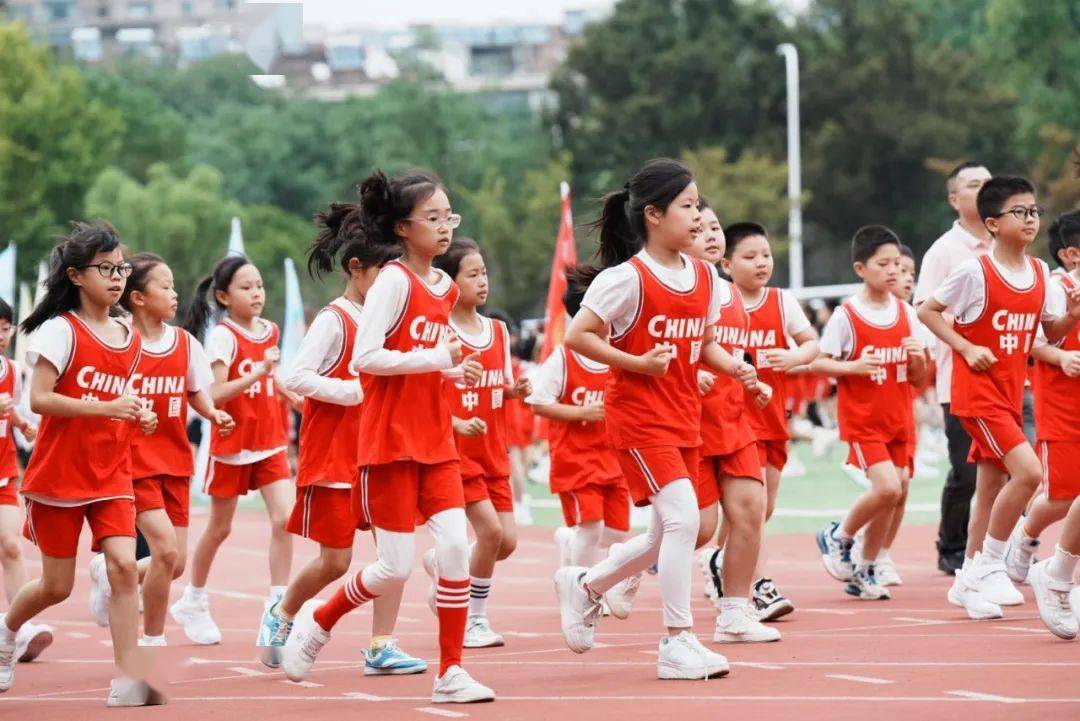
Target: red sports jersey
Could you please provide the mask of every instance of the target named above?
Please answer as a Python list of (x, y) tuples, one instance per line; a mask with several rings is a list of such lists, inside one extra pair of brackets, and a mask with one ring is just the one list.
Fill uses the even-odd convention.
[[(362, 405), (358, 462), (360, 466), (384, 464), (402, 460), (410, 460), (424, 464), (437, 464), (458, 458), (453, 438), (449, 404), (443, 389), (441, 372), (373, 376)], [(402, 312), (383, 343), (385, 348), (402, 352), (434, 348), (449, 331), (448, 318), (460, 292), (453, 282), (442, 295), (437, 295), (426, 282), (399, 261), (391, 261), (387, 266), (398, 266), (405, 274), (409, 283), (409, 294)]]
[(194, 461), (192, 448), (187, 436), (188, 402), (187, 378), (190, 364), (189, 346), (191, 338), (185, 330), (176, 328), (172, 347), (159, 354), (143, 349), (140, 360), (132, 379), (132, 391), (144, 399), (157, 416), (158, 424), (154, 434), (135, 433), (132, 440), (132, 474), (135, 479), (159, 475), (182, 477), (191, 476), (194, 472)]
[(662, 344), (673, 346), (674, 354), (666, 374), (658, 377), (612, 368), (606, 393), (606, 416), (613, 443), (619, 449), (662, 447), (695, 448), (701, 444), (700, 427), (701, 400), (696, 379), (704, 340), (712, 291), (712, 274), (704, 261), (692, 260), (695, 277), (695, 284), (686, 292), (672, 289), (657, 278), (643, 261), (635, 257), (627, 261), (637, 273), (641, 291), (638, 311), (634, 321), (617, 336), (610, 337), (612, 346), (633, 355), (641, 355)]
[[(246, 451), (265, 451), (287, 446), (288, 442), (281, 402), (276, 393), (274, 376), (270, 374), (262, 378), (222, 407), (235, 421), (236, 426), (232, 433), (224, 436), (217, 427), (212, 428), (211, 447), (211, 456), (227, 456)], [(236, 353), (228, 369), (227, 381), (251, 374), (255, 365), (261, 362), (270, 348), (276, 347), (279, 339), (279, 330), (277, 325), (267, 320), (271, 330), (264, 337), (257, 339), (226, 317), (220, 324), (235, 337)]]
[[(133, 423), (98, 417), (64, 417), (47, 415), (42, 418), (34, 449), (23, 480), (22, 493), (69, 501), (85, 501), (115, 497), (133, 497), (130, 445), (133, 434), (140, 432)], [(137, 330), (130, 327), (127, 342), (121, 347), (108, 346), (71, 311), (58, 315), (69, 324), (73, 333), (72, 354), (66, 367), (61, 370), (53, 391), (71, 398), (109, 402), (128, 392), (130, 380), (139, 360), (141, 341)]]
[(879, 326), (862, 317), (849, 300), (843, 306), (852, 331), (853, 345), (850, 358), (856, 359), (867, 353), (876, 353), (885, 363), (871, 376), (846, 375), (838, 378), (838, 420), (841, 440), (857, 442), (887, 442), (908, 439), (913, 422), (912, 398), (907, 378), (907, 353), (903, 346), (903, 340), (911, 335), (911, 326), (906, 309), (896, 300), (897, 317), (889, 326)]
[(759, 408), (752, 397), (747, 394), (745, 401), (746, 416), (755, 435), (758, 440), (788, 440), (790, 436), (787, 425), (788, 378), (786, 374), (773, 371), (769, 366), (765, 352), (774, 349), (789, 349), (781, 289), (768, 287), (757, 307), (747, 308), (749, 315), (749, 330), (747, 348), (752, 363), (756, 366), (759, 379), (772, 388), (772, 396), (769, 403), (763, 408)]
[[(1038, 439), (1049, 441), (1080, 441), (1080, 426), (1076, 422), (1077, 398), (1080, 398), (1080, 378), (1067, 377), (1058, 365), (1036, 361), (1033, 386), (1035, 403), (1034, 407)], [(1072, 329), (1058, 346), (1063, 351), (1080, 352), (1080, 326)], [(1062, 284), (1067, 289), (1076, 288), (1079, 284), (1068, 274), (1059, 274), (1050, 281)]]
[(501, 478), (510, 475), (508, 443), (508, 416), (504, 401), (504, 394), (509, 379), (505, 378), (506, 356), (510, 337), (503, 321), (485, 319), (490, 324), (491, 340), (485, 347), (470, 346), (461, 334), (462, 352), (466, 356), (478, 351), (482, 372), (480, 381), (475, 386), (466, 386), (453, 379), (445, 379), (444, 386), (452, 416), (463, 419), (480, 418), (487, 424), (486, 433), (472, 437), (454, 434), (457, 451), (460, 457), (462, 478), (482, 475)]
[[(350, 483), (355, 476), (357, 465), (357, 439), (359, 435), (361, 405), (347, 406), (305, 398), (301, 418), (298, 468), (296, 482), (298, 487), (331, 483)], [(344, 309), (330, 303), (321, 312), (333, 314), (339, 319), (342, 336), (341, 351), (333, 365), (320, 375), (341, 380), (355, 380), (359, 376), (350, 370), (350, 359), (358, 328), (356, 321)]]
[[(740, 382), (731, 376), (719, 374), (712, 388), (702, 399), (701, 433), (703, 441), (702, 456), (727, 455), (744, 447), (756, 439), (743, 411), (746, 403), (745, 390)], [(720, 319), (715, 326), (716, 342), (725, 350), (738, 360), (743, 360), (748, 340), (749, 317), (740, 293), (734, 285), (730, 283), (731, 301), (722, 308)]]
[(970, 343), (988, 348), (998, 360), (985, 372), (972, 371), (959, 353), (954, 353), (951, 412), (958, 416), (975, 417), (1004, 412), (1020, 416), (1029, 355), (1040, 319), (1046, 296), (1043, 262), (1027, 256), (1035, 278), (1033, 286), (1026, 290), (1017, 289), (1001, 276), (988, 255), (978, 258), (982, 266), (985, 289), (984, 307), (979, 317), (967, 322), (956, 321), (955, 330)]
[[(549, 486), (553, 493), (563, 493), (575, 490), (590, 484), (604, 485), (624, 483), (617, 455), (609, 437), (606, 422), (564, 422), (549, 420), (550, 464)], [(559, 403), (568, 405), (583, 406), (595, 402), (603, 402), (610, 370), (595, 371), (585, 366), (573, 352), (561, 346), (555, 351), (564, 355), (564, 378)]]
[[(0, 479), (14, 479), (18, 474), (17, 454), (12, 429), (13, 416), (10, 414), (0, 419)], [(12, 361), (5, 356), (0, 355), (0, 394), (7, 394), (14, 397), (15, 391), (17, 369)]]

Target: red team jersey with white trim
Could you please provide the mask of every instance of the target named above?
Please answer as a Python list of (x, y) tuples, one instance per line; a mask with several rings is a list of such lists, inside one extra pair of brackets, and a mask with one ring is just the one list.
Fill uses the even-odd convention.
[(838, 394), (838, 421), (841, 440), (856, 442), (887, 442), (908, 440), (913, 422), (912, 396), (907, 378), (907, 353), (903, 346), (903, 340), (911, 335), (911, 326), (906, 309), (900, 301), (896, 301), (897, 318), (888, 326), (879, 326), (862, 317), (850, 301), (843, 305), (852, 333), (851, 359), (857, 359), (867, 352), (877, 353), (885, 363), (872, 376), (848, 375), (837, 378)]
[[(1050, 441), (1080, 441), (1080, 426), (1076, 422), (1077, 400), (1080, 396), (1080, 378), (1069, 378), (1058, 365), (1036, 361), (1034, 375), (1034, 406), (1038, 439)], [(1057, 347), (1067, 352), (1080, 352), (1080, 325), (1070, 331)], [(1068, 274), (1059, 274), (1052, 277), (1051, 282), (1060, 284), (1066, 289), (1076, 288), (1079, 284)]]
[[(59, 500), (82, 501), (115, 497), (133, 497), (130, 445), (133, 434), (139, 432), (134, 423), (100, 417), (65, 417), (44, 415), (42, 419), (34, 449), (26, 470), (21, 491)], [(71, 311), (59, 315), (72, 327), (73, 339), (71, 356), (65, 368), (61, 369), (54, 388), (55, 393), (72, 398), (105, 402), (114, 400), (127, 392), (140, 356), (141, 340), (137, 330), (128, 326), (129, 338), (123, 347), (112, 347), (105, 344)]]
[(1027, 363), (1045, 302), (1046, 290), (1042, 261), (1027, 256), (1035, 278), (1033, 286), (1026, 290), (1016, 289), (1001, 276), (988, 256), (981, 256), (978, 261), (982, 266), (985, 289), (985, 301), (981, 315), (970, 322), (956, 322), (955, 329), (963, 338), (976, 345), (988, 348), (998, 360), (985, 372), (972, 371), (959, 353), (953, 352), (952, 397), (951, 413), (958, 416), (975, 417), (1006, 412), (1019, 419), (1027, 370)]
[[(550, 468), (549, 485), (553, 493), (571, 492), (589, 484), (611, 485), (624, 483), (617, 455), (609, 437), (605, 421), (589, 422), (563, 422), (549, 419)], [(555, 352), (564, 354), (564, 380), (558, 403), (582, 407), (591, 403), (604, 401), (606, 385), (610, 374), (608, 369), (599, 372), (586, 367), (572, 351), (560, 346)]]
[[(363, 466), (410, 460), (424, 464), (435, 464), (458, 458), (453, 436), (449, 404), (442, 386), (442, 374), (437, 372), (415, 374), (372, 376), (361, 414), (358, 465)], [(404, 271), (409, 284), (409, 293), (404, 308), (385, 339), (384, 348), (405, 352), (436, 347), (450, 330), (448, 323), (450, 313), (459, 295), (459, 290), (453, 282), (442, 296), (436, 295), (424, 281), (399, 261), (392, 261), (386, 265), (397, 265)]]
[(153, 434), (134, 433), (132, 440), (132, 476), (136, 479), (159, 475), (190, 477), (194, 472), (194, 457), (187, 435), (188, 405), (187, 380), (190, 362), (190, 337), (184, 329), (176, 328), (172, 347), (161, 354), (155, 354), (144, 348), (131, 383), (132, 392), (142, 398), (157, 415), (158, 426)]
[[(0, 419), (0, 479), (13, 479), (18, 475), (17, 454), (12, 429), (13, 416), (10, 414)], [(5, 356), (0, 356), (0, 394), (7, 394), (14, 397), (15, 391), (17, 369), (13, 362)]]
[(471, 346), (459, 333), (464, 357), (478, 352), (483, 374), (479, 382), (472, 386), (463, 386), (458, 379), (445, 379), (444, 386), (452, 416), (463, 419), (481, 418), (487, 426), (486, 433), (476, 436), (465, 436), (454, 433), (455, 444), (460, 457), (462, 478), (469, 478), (481, 475), (492, 477), (508, 477), (510, 473), (507, 427), (507, 409), (503, 402), (508, 380), (505, 376), (506, 359), (509, 336), (505, 324), (501, 321), (489, 319), (491, 327), (491, 342), (484, 348)]
[(779, 373), (771, 369), (766, 358), (766, 351), (774, 349), (789, 349), (781, 290), (773, 287), (767, 287), (763, 298), (756, 308), (747, 308), (749, 315), (749, 330), (746, 350), (750, 356), (750, 361), (757, 369), (758, 378), (772, 388), (771, 401), (763, 408), (759, 408), (749, 394), (745, 398), (745, 412), (751, 428), (758, 440), (788, 440), (790, 436), (787, 425), (788, 379), (786, 373)]
[[(725, 374), (717, 374), (713, 387), (702, 399), (701, 433), (703, 441), (701, 452), (703, 456), (729, 455), (753, 442), (756, 438), (744, 413), (746, 403), (744, 387), (739, 381)], [(721, 282), (729, 284), (731, 299), (728, 304), (722, 307), (720, 319), (715, 325), (716, 343), (738, 360), (743, 360), (748, 342), (749, 318), (741, 294), (735, 286), (722, 278)]]
[[(350, 483), (356, 474), (357, 445), (362, 404), (347, 406), (305, 398), (301, 417), (299, 455), (296, 483), (298, 487), (330, 483)], [(359, 376), (350, 370), (350, 359), (358, 328), (356, 321), (344, 310), (330, 303), (321, 312), (334, 314), (341, 324), (342, 340), (339, 357), (331, 367), (320, 375), (342, 380), (356, 380)], [(366, 388), (367, 382), (361, 384)]]
[[(246, 390), (224, 405), (222, 409), (232, 417), (236, 425), (232, 433), (224, 436), (216, 426), (212, 429), (211, 456), (227, 456), (246, 451), (264, 451), (286, 446), (288, 442), (281, 401), (276, 392), (274, 375), (270, 374), (257, 381)], [(251, 374), (255, 365), (261, 362), (269, 349), (277, 346), (279, 338), (279, 327), (269, 320), (270, 332), (262, 339), (255, 340), (227, 318), (220, 323), (235, 337), (236, 353), (228, 369), (227, 380), (231, 381)]]
[(701, 444), (700, 427), (701, 400), (697, 379), (712, 291), (712, 274), (703, 261), (692, 259), (696, 283), (684, 293), (667, 286), (652, 273), (644, 262), (635, 257), (627, 261), (637, 274), (640, 285), (639, 306), (634, 321), (620, 335), (611, 337), (611, 346), (634, 355), (641, 355), (661, 344), (671, 345), (675, 352), (665, 375), (658, 377), (612, 368), (606, 393), (606, 418), (612, 441), (617, 449), (660, 447), (696, 448)]

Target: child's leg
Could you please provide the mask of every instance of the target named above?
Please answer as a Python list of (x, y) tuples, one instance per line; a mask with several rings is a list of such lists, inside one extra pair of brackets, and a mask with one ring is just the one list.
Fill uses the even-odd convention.
[(1023, 525), (1023, 531), (1029, 538), (1038, 538), (1044, 530), (1054, 523), (1066, 517), (1074, 503), (1074, 499), (1051, 499), (1045, 495), (1040, 495), (1031, 506)]
[(508, 448), (511, 472), (510, 475), (510, 481), (513, 498), (516, 503), (522, 502), (526, 488), (526, 473), (528, 468), (526, 463), (525, 454), (525, 448), (517, 446), (512, 446)]
[(291, 581), (282, 600), (278, 606), (278, 613), (285, 619), (293, 619), (304, 603), (314, 597), (327, 586), (341, 577), (348, 571), (352, 557), (352, 548), (336, 548), (320, 545), (319, 556), (308, 563)]
[(503, 561), (510, 557), (516, 549), (518, 539), (516, 521), (512, 512), (498, 512), (498, 517), (502, 530), (502, 534), (497, 561)]
[(374, 599), (373, 603), (372, 634), (372, 644), (387, 639), (392, 636), (396, 625), (403, 594), (403, 585)]
[(206, 528), (199, 540), (192, 558), (191, 573), (191, 586), (200, 589), (206, 586), (211, 566), (218, 550), (223, 542), (228, 538), (237, 503), (237, 498), (225, 498), (211, 497), (210, 517)]
[(861, 494), (853, 504), (841, 525), (837, 537), (844, 536), (851, 538), (866, 526), (862, 547), (863, 558), (871, 563), (876, 558), (891, 524), (895, 507), (901, 496), (901, 486), (896, 467), (889, 461), (882, 461), (874, 464), (866, 470), (867, 476), (871, 483), (871, 488)]
[(580, 522), (573, 529), (573, 534), (570, 545), (570, 565), (590, 567), (599, 561), (602, 556), (601, 547), (604, 531), (604, 522), (601, 520)]
[(291, 567), (293, 550), (292, 535), (285, 529), (295, 500), (295, 490), (290, 479), (283, 479), (259, 488), (266, 507), (271, 526), (271, 535), (268, 555), (271, 586), (285, 587), (288, 583)]
[[(767, 494), (764, 512), (764, 521), (761, 525), (759, 551), (757, 564), (754, 575), (758, 578), (765, 577), (765, 566), (767, 559), (767, 524), (774, 512), (781, 474), (781, 470), (775, 466), (769, 465), (765, 467), (766, 490)], [(727, 555), (725, 552), (725, 563)]]
[(1042, 479), (1042, 466), (1033, 448), (1026, 442), (1010, 450), (1002, 459), (1010, 478), (1009, 482), (1001, 489), (993, 503), (987, 528), (986, 535), (991, 541), (990, 546), (983, 540), (982, 551), (991, 558), (1001, 559), (1004, 553), (1005, 545), (1012, 531)]
[[(599, 544), (599, 551), (601, 555), (606, 554), (609, 548), (616, 543), (624, 543), (629, 539), (630, 535), (629, 531), (616, 530), (605, 523), (604, 522)], [(590, 564), (581, 564), (584, 565), (592, 565)]]
[(469, 605), (468, 548), (467, 524), (464, 509), (452, 508), (434, 514), (426, 521), (435, 542), (435, 550), (439, 574), (436, 584), (436, 603), (439, 622), (440, 678), (452, 665), (460, 666)]
[(42, 554), (42, 572), (40, 577), (25, 584), (17, 593), (12, 601), (4, 618), (4, 625), (12, 632), (16, 631), (23, 625), (48, 608), (64, 601), (69, 597), (74, 585), (76, 566), (76, 557), (58, 558)]
[(765, 514), (765, 489), (757, 479), (724, 477), (722, 481), (722, 504), (725, 522), (729, 530), (723, 568), (723, 587), (725, 596), (740, 599), (748, 599), (757, 563), (762, 534), (761, 528)]
[(137, 569), (135, 555), (136, 538), (125, 536), (111, 536), (100, 540), (100, 544), (105, 557), (106, 567), (111, 590), (109, 609), (109, 624), (115, 662), (124, 674), (135, 677), (146, 673), (136, 658), (138, 631)]
[(1066, 516), (1055, 554), (1047, 570), (1050, 576), (1062, 582), (1071, 583), (1073, 579), (1077, 563), (1080, 558), (1080, 497), (1072, 503)]
[(8, 505), (0, 505), (0, 565), (3, 569), (3, 584), (7, 602), (9, 607), (18, 592), (27, 581), (27, 577), (22, 558), (20, 532), (22, 521), (20, 510), (18, 506)]
[(891, 522), (882, 545), (882, 549), (886, 551), (891, 548), (897, 536), (905, 514), (906, 504), (908, 498), (910, 482), (908, 475), (907, 469), (898, 469), (900, 476), (901, 492), (900, 497), (892, 513)]
[(495, 564), (500, 556), (503, 527), (490, 498), (466, 504), (465, 513), (476, 537), (476, 542), (472, 549), (469, 564), (470, 583), (469, 616), (485, 617), (486, 613), (486, 603), (489, 596)]
[(179, 579), (184, 573), (187, 561), (188, 527), (174, 527), (174, 533), (176, 537), (177, 549), (177, 559), (174, 565), (173, 580)]
[(151, 552), (142, 582), (143, 604), (143, 624), (145, 636), (161, 636), (164, 632), (165, 618), (171, 583), (175, 575), (174, 571), (178, 556), (176, 534), (164, 508), (158, 508), (139, 513), (136, 518), (136, 525), (148, 542)]
[(697, 537), (695, 543), (695, 549), (703, 547), (711, 540), (717, 529), (718, 523), (718, 504), (714, 503), (704, 508), (699, 509), (699, 527)]
[(372, 529), (375, 533), (378, 556), (376, 561), (351, 575), (328, 601), (315, 610), (314, 619), (323, 630), (329, 632), (346, 613), (368, 601), (393, 592), (399, 593), (411, 573), (415, 554), (415, 534), (376, 529)]
[[(983, 542), (987, 530), (995, 500), (1008, 479), (1008, 474), (987, 461), (979, 461), (977, 465), (976, 491), (972, 500), (968, 530), (968, 537), (965, 555), (966, 559), (973, 559), (976, 553), (982, 550)], [(1011, 530), (1006, 532), (1006, 538)]]

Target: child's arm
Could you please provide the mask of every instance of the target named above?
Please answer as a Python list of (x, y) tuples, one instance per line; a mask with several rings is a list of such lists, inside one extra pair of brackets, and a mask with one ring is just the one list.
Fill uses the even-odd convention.
[(1056, 284), (1047, 285), (1047, 293), (1056, 292), (1054, 285), (1064, 293), (1066, 312), (1060, 317), (1051, 321), (1043, 321), (1042, 326), (1047, 339), (1050, 343), (1055, 344), (1064, 338), (1076, 325), (1080, 318), (1080, 288), (1072, 288), (1066, 289)]
[(936, 299), (932, 297), (919, 306), (918, 311), (919, 320), (935, 335), (961, 356), (971, 369), (980, 372), (988, 370), (997, 360), (992, 351), (984, 346), (977, 346), (963, 338), (943, 316), (946, 306)]
[(251, 374), (241, 376), (233, 380), (228, 380), (228, 368), (224, 361), (216, 360), (210, 364), (214, 379), (210, 387), (211, 397), (215, 406), (223, 406), (240, 395), (257, 382), (269, 375), (280, 358), (279, 348), (273, 347), (267, 350), (263, 361), (255, 364)]
[(782, 349), (776, 348), (765, 351), (771, 369), (784, 373), (791, 373), (801, 366), (809, 365), (818, 355), (820, 351), (816, 332), (812, 328), (795, 333), (792, 337), (796, 344), (797, 348)]
[(922, 345), (917, 338), (911, 337), (904, 339), (904, 344), (908, 351), (908, 382), (917, 385), (922, 383), (926, 378), (930, 370), (931, 365), (929, 357), (929, 349)]
[(41, 358), (37, 362), (32, 377), (30, 391), (30, 408), (34, 413), (59, 417), (88, 417), (111, 418), (125, 421), (138, 422), (143, 414), (143, 403), (137, 396), (129, 393), (107, 402), (72, 398), (55, 392), (55, 386), (60, 372), (47, 360)]
[(1067, 377), (1080, 377), (1080, 352), (1074, 351), (1065, 351), (1058, 347), (1047, 344), (1036, 344), (1031, 353), (1032, 357), (1039, 361), (1060, 367)]
[(352, 348), (343, 350), (344, 336), (341, 318), (332, 311), (324, 311), (316, 315), (307, 333), (302, 340), (287, 375), (282, 378), (281, 386), (294, 394), (322, 402), (345, 406), (354, 406), (362, 402), (363, 394), (358, 378), (346, 379), (326, 377), (319, 372), (328, 358), (331, 362), (343, 352), (351, 352)]
[(460, 435), (468, 437), (483, 435), (487, 430), (486, 422), (481, 417), (475, 417), (468, 419), (463, 419), (452, 415), (452, 427), (454, 432)]
[(664, 376), (673, 356), (671, 347), (667, 345), (659, 345), (639, 356), (624, 352), (612, 346), (606, 339), (605, 322), (593, 311), (583, 306), (575, 316), (568, 327), (564, 342), (566, 347), (594, 361), (629, 371), (654, 376)]
[(581, 406), (560, 403), (542, 404), (530, 404), (533, 411), (536, 415), (553, 420), (563, 422), (576, 422), (585, 423), (602, 421), (605, 419), (604, 406), (602, 402), (596, 402)]
[(189, 405), (200, 415), (211, 423), (219, 428), (223, 435), (228, 435), (235, 427), (235, 422), (229, 413), (214, 407), (208, 395), (202, 391), (188, 393)]
[(836, 378), (844, 376), (870, 376), (885, 364), (880, 357), (872, 352), (864, 352), (860, 358), (852, 360), (841, 360), (828, 354), (821, 354), (811, 362), (808, 367), (810, 372), (817, 374)]

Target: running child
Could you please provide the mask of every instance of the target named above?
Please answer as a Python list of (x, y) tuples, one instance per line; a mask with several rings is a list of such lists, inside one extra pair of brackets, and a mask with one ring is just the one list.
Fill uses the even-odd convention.
[[(308, 269), (313, 277), (333, 271), (336, 258), (347, 279), (344, 293), (326, 306), (313, 320), (283, 383), (305, 400), (301, 419), (296, 501), (288, 525), (289, 533), (318, 542), (319, 554), (292, 579), (282, 600), (265, 611), (258, 645), (266, 647), (262, 662), (272, 667), (280, 666), (280, 650), (289, 636), (295, 618), (305, 602), (349, 571), (355, 532), (368, 526), (358, 522), (351, 505), (351, 492), (355, 475), (363, 385), (371, 379), (360, 377), (349, 365), (364, 301), (381, 268), (400, 253), (388, 247), (366, 243), (359, 225), (359, 207), (353, 203), (333, 203), (328, 210), (315, 215), (320, 230), (309, 252)], [(363, 651), (366, 675), (399, 675), (425, 672), (427, 663), (404, 652), (392, 637), (402, 597), (400, 589), (374, 599), (371, 644)]]
[(43, 418), (21, 489), (26, 505), (25, 536), (41, 550), (42, 576), (21, 587), (0, 626), (0, 692), (12, 687), (16, 636), (23, 624), (69, 596), (75, 581), (77, 548), (84, 521), (91, 527), (92, 551), (103, 551), (111, 590), (108, 613), (113, 655), (121, 675), (110, 682), (108, 706), (139, 706), (165, 703), (164, 696), (140, 677), (150, 664), (138, 647), (137, 567), (135, 556), (135, 517), (130, 448), (134, 432), (153, 433), (158, 419), (129, 389), (139, 359), (141, 343), (138, 331), (113, 314), (132, 269), (124, 260), (116, 230), (103, 220), (92, 223), (73, 222), (71, 233), (52, 250), (44, 298), (23, 323), (23, 331), (31, 333), (27, 361), (34, 367), (30, 390), (31, 409)]
[[(857, 498), (842, 522), (835, 522), (817, 533), (817, 542), (827, 573), (846, 584), (845, 591), (863, 600), (890, 599), (889, 589), (878, 582), (875, 570), (877, 559), (909, 479), (909, 445), (914, 424), (908, 373), (926, 374), (925, 332), (912, 307), (895, 296), (892, 290), (900, 284), (901, 243), (895, 233), (885, 226), (865, 226), (857, 230), (850, 245), (855, 272), (863, 281), (861, 290), (836, 309), (822, 334), (821, 355), (810, 364), (810, 372), (837, 378), (840, 438), (850, 444), (848, 462), (860, 467), (872, 485)], [(854, 539), (861, 530), (865, 530), (860, 546), (860, 557), (852, 558)]]
[[(977, 203), (979, 214), (995, 242), (990, 254), (961, 264), (919, 309), (919, 317), (931, 331), (952, 348), (954, 354), (952, 411), (973, 438), (970, 459), (977, 464), (977, 489), (972, 508), (965, 559), (948, 594), (949, 602), (964, 607), (971, 619), (1001, 618), (1001, 605), (1022, 605), (1024, 596), (1012, 585), (1005, 569), (1004, 556), (1009, 536), (1044, 475), (1039, 459), (1021, 430), (1021, 410), (1027, 363), (1040, 321), (1049, 343), (1060, 341), (1080, 317), (1080, 291), (1063, 292), (1060, 284), (1050, 284), (1048, 265), (1025, 252), (1037, 236), (1042, 209), (1036, 205), (1034, 185), (1017, 176), (1000, 176), (989, 179), (978, 192)], [(947, 311), (957, 319), (953, 327), (941, 314)]]
[(720, 318), (722, 300), (716, 268), (685, 255), (701, 222), (696, 184), (690, 171), (678, 161), (657, 158), (645, 164), (621, 190), (605, 197), (600, 218), (593, 224), (600, 232), (599, 266), (579, 269), (572, 281), (587, 287), (582, 306), (567, 330), (565, 347), (612, 368), (605, 395), (605, 419), (634, 503), (653, 506), (650, 531), (614, 548), (607, 558), (591, 568), (563, 567), (555, 575), (564, 638), (571, 650), (581, 654), (592, 647), (604, 595), (617, 618), (622, 604), (610, 594), (617, 584), (657, 563), (667, 634), (660, 640), (657, 673), (660, 679), (711, 678), (729, 673), (727, 659), (705, 647), (693, 633), (690, 606), (690, 572), (699, 524), (695, 482), (699, 467), (701, 401), (696, 377), (700, 363), (738, 378), (745, 388), (756, 389), (756, 374), (750, 365), (737, 360), (715, 343), (714, 325)]
[(382, 595), (400, 590), (411, 573), (415, 554), (415, 527), (419, 516), (434, 536), (438, 573), (436, 603), (439, 625), (440, 668), (432, 692), (433, 703), (464, 703), (494, 700), (494, 692), (471, 678), (460, 664), (469, 602), (468, 539), (460, 463), (454, 443), (450, 408), (442, 386), (442, 373), (457, 366), (466, 384), (476, 383), (482, 374), (474, 353), (462, 363), (461, 343), (449, 328), (449, 315), (460, 293), (448, 274), (432, 267), (433, 259), (447, 252), (461, 217), (452, 212), (445, 187), (436, 177), (420, 172), (392, 179), (377, 170), (361, 184), (360, 220), (366, 242), (403, 252), (400, 259), (388, 262), (369, 290), (361, 316), (351, 363), (353, 371), (371, 375), (362, 407), (358, 440), (359, 477), (352, 494), (353, 513), (375, 529), (379, 559), (351, 576), (327, 603), (302, 608), (283, 651), (282, 666), (290, 680), (300, 681), (307, 675), (338, 621), (351, 610)]
[(270, 524), (268, 552), (270, 584), (267, 606), (281, 600), (288, 582), (292, 556), (292, 539), (285, 527), (294, 502), (282, 405), (274, 372), (280, 358), (278, 325), (260, 317), (266, 297), (260, 272), (246, 257), (233, 255), (218, 261), (212, 273), (198, 284), (182, 326), (193, 336), (202, 332), (214, 311), (224, 314), (207, 336), (206, 349), (213, 375), (210, 392), (215, 405), (227, 412), (236, 424), (235, 431), (227, 433), (220, 427), (212, 428), (210, 460), (203, 489), (211, 498), (210, 518), (192, 556), (190, 580), (181, 598), (170, 606), (171, 617), (183, 627), (186, 636), (195, 644), (217, 644), (222, 634), (210, 615), (208, 595), (205, 588), (214, 558), (222, 543), (228, 538), (239, 498), (256, 489), (263, 498)]

